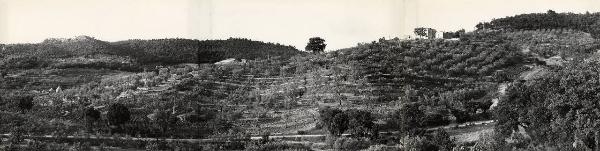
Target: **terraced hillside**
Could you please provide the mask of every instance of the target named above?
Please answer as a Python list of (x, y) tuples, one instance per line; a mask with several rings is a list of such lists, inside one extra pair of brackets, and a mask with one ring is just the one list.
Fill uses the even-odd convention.
[[(547, 73), (553, 73), (580, 60), (595, 61), (585, 58), (598, 50), (598, 41), (589, 34), (576, 30), (554, 29), (550, 30), (479, 30), (466, 33), (458, 40), (428, 39), (382, 39), (350, 48), (319, 54), (309, 54), (298, 51), (291, 47), (240, 39), (205, 41), (178, 39), (148, 40), (133, 40), (110, 43), (83, 36), (73, 39), (51, 39), (38, 44), (16, 44), (3, 46), (1, 65), (6, 74), (2, 76), (1, 115), (0, 132), (28, 131), (30, 136), (57, 134), (65, 135), (94, 134), (107, 137), (114, 134), (134, 136), (142, 138), (207, 139), (218, 143), (236, 142), (218, 147), (239, 147), (240, 143), (269, 134), (282, 138), (288, 135), (298, 137), (307, 134), (321, 138), (331, 131), (321, 114), (327, 107), (337, 109), (342, 113), (371, 113), (367, 123), (373, 123), (379, 132), (367, 132), (367, 134), (382, 134), (379, 138), (371, 140), (374, 144), (397, 143), (409, 138), (404, 134), (419, 135), (425, 138), (440, 134), (459, 139), (466, 146), (483, 137), (469, 137), (493, 131), (494, 125), (485, 125), (461, 127), (462, 123), (495, 123), (497, 110), (506, 108), (507, 97), (515, 97), (511, 93), (516, 81), (528, 82), (547, 78)], [(114, 104), (122, 104), (129, 113), (128, 121), (117, 126), (108, 121)], [(30, 110), (19, 108), (23, 96), (31, 96), (34, 103)], [(339, 133), (350, 137), (357, 131), (353, 129)], [(98, 111), (98, 118), (91, 120), (88, 113)], [(213, 63), (230, 57), (235, 58), (227, 62)], [(437, 131), (440, 127), (449, 133)], [(213, 60), (201, 59), (205, 55)], [(505, 125), (508, 119), (500, 122)]]

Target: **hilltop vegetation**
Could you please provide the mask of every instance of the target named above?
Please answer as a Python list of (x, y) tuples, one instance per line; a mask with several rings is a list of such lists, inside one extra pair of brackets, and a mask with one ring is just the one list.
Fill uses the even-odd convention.
[(49, 67), (54, 68), (76, 68), (80, 67), (93, 68), (104, 68), (117, 70), (134, 71), (141, 71), (143, 66), (154, 65), (170, 65), (182, 63), (212, 63), (229, 58), (246, 59), (255, 59), (266, 58), (269, 56), (278, 56), (283, 58), (287, 58), (302, 53), (293, 47), (239, 38), (232, 38), (225, 40), (206, 40), (202, 41), (186, 39), (164, 39), (142, 40), (131, 40), (115, 42), (109, 42), (98, 40), (88, 36), (80, 36), (75, 38), (63, 39), (51, 38), (35, 44), (11, 44), (3, 45), (0, 55), (2, 62), (0, 62), (0, 67), (4, 69), (18, 69), (41, 68)]
[(550, 29), (574, 29), (586, 32), (591, 34), (595, 38), (600, 38), (600, 13), (590, 13), (588, 12), (584, 14), (566, 13), (557, 13), (554, 11), (550, 10), (546, 13), (542, 13), (522, 14), (503, 18), (495, 19), (489, 22), (479, 23), (476, 27), (479, 29), (493, 29), (512, 30), (516, 29), (527, 30)]
[(244, 59), (254, 60), (252, 59), (265, 59), (269, 56), (278, 56), (284, 58), (289, 58), (302, 52), (293, 47), (272, 43), (267, 43), (241, 38), (231, 38), (226, 40), (204, 40), (202, 41), (186, 39), (164, 39), (142, 40), (129, 40), (112, 43), (112, 45), (120, 48), (124, 52), (115, 55), (134, 57), (139, 64), (167, 64), (190, 63), (212, 63), (229, 58)]

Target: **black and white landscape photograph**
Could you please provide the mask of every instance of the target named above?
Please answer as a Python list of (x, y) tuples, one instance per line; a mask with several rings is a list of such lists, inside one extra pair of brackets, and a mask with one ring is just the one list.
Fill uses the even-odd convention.
[(0, 0), (0, 151), (313, 151), (600, 151), (600, 1), (596, 0)]

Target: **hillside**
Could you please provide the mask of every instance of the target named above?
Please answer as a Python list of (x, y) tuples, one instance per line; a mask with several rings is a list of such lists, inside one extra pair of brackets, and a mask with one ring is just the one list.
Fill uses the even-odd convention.
[[(361, 43), (353, 47), (322, 53), (305, 53), (290, 46), (235, 38), (224, 40), (156, 39), (107, 42), (84, 36), (68, 39), (49, 39), (37, 44), (14, 44), (2, 45), (0, 64), (5, 73), (0, 80), (0, 132), (13, 141), (20, 135), (35, 143), (52, 144), (67, 142), (84, 142), (96, 147), (103, 145), (127, 149), (158, 148), (165, 150), (185, 149), (196, 150), (241, 150), (276, 143), (283, 146), (295, 144), (308, 149), (327, 150), (346, 145), (363, 149), (381, 147), (401, 150), (410, 147), (426, 150), (462, 149), (483, 150), (576, 150), (597, 149), (599, 117), (597, 99), (600, 44), (590, 24), (580, 20), (561, 23), (571, 17), (593, 17), (598, 14), (558, 14), (549, 12), (545, 14), (527, 14), (493, 20), (477, 30), (461, 34), (459, 39), (381, 39), (368, 43)], [(230, 63), (214, 63), (227, 58), (236, 58)], [(120, 117), (128, 117), (119, 124)], [(37, 146), (21, 143), (25, 147)], [(166, 140), (147, 141), (159, 138)]]
[(542, 13), (522, 14), (501, 18), (491, 20), (493, 21), (480, 23), (475, 28), (482, 29), (490, 29), (513, 30), (528, 30), (551, 29), (573, 29), (589, 33), (595, 38), (600, 38), (600, 13), (590, 13), (588, 12), (584, 14), (566, 13), (557, 13), (554, 11), (550, 10), (546, 13)]
[(232, 38), (225, 40), (206, 40), (202, 41), (187, 39), (164, 39), (142, 40), (131, 40), (115, 42), (109, 42), (98, 40), (88, 36), (80, 36), (78, 37), (65, 39), (51, 38), (40, 43), (32, 44), (7, 44), (3, 46), (0, 52), (1, 61), (0, 66), (5, 69), (24, 68), (22, 69), (43, 67), (60, 68), (78, 67), (101, 68), (130, 71), (141, 71), (144, 65), (169, 65), (183, 63), (212, 63), (229, 58), (244, 59), (257, 59), (271, 57), (278, 57), (285, 59), (295, 55), (304, 53), (290, 46), (285, 46), (280, 44), (268, 43), (246, 39)]

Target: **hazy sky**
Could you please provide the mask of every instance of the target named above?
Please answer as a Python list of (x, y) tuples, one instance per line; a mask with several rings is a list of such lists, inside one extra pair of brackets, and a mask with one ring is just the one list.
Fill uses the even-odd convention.
[(309, 37), (318, 36), (325, 38), (329, 50), (354, 46), (359, 42), (368, 42), (383, 37), (400, 37), (412, 33), (412, 29), (417, 26), (432, 27), (442, 31), (457, 30), (463, 28), (471, 31), (477, 22), (521, 13), (544, 12), (550, 9), (560, 12), (600, 12), (600, 0), (0, 0), (0, 43), (39, 42), (49, 37), (66, 38), (81, 35), (88, 35), (102, 40), (113, 41), (132, 39), (173, 38), (214, 39), (225, 39), (229, 37), (241, 37), (264, 41), (281, 43), (303, 49)]

